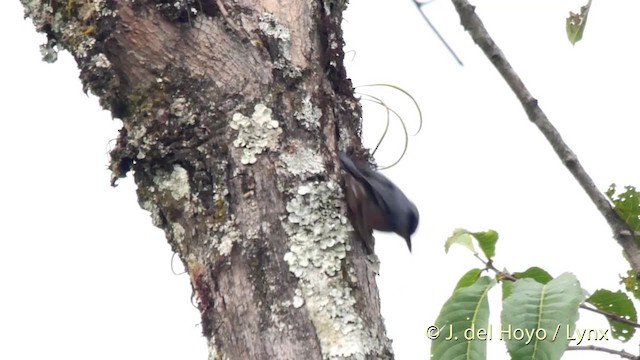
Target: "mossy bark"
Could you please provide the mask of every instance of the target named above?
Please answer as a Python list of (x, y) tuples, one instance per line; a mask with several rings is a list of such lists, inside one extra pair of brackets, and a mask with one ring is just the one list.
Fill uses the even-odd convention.
[(38, 30), (48, 34), (48, 43), (42, 47), (46, 59), (54, 61), (58, 48), (69, 50), (78, 62), (85, 91), (91, 90), (123, 125), (110, 158), (114, 184), (132, 170), (137, 185), (140, 205), (151, 212), (153, 223), (165, 231), (169, 243), (185, 264), (190, 277), (212, 359), (389, 359), (393, 357), (380, 312), (375, 274), (346, 218), (336, 151), (347, 148), (360, 149), (360, 108), (343, 65), (343, 45), (340, 23), (345, 4), (340, 1), (260, 1), (188, 0), (174, 1), (146, 0), (21, 0)]

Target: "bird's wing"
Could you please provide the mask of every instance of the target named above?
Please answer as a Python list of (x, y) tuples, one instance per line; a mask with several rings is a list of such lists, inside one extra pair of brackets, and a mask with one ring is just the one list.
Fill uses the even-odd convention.
[(388, 209), (392, 199), (388, 199), (385, 195), (390, 193), (394, 190), (395, 186), (383, 175), (376, 172), (367, 167), (358, 167), (345, 153), (339, 153), (339, 158), (347, 171), (364, 186), (367, 191), (371, 196), (372, 200), (376, 202), (381, 208)]

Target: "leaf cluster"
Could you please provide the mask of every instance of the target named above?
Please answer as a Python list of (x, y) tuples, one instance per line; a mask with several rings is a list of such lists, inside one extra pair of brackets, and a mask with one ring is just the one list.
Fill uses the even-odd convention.
[[(493, 264), (499, 235), (496, 231), (471, 232), (465, 229), (456, 229), (444, 244), (447, 253), (454, 244), (460, 245), (469, 250), (485, 264), (485, 268), (471, 268), (459, 279), (452, 294), (442, 307), (439, 315), (427, 334), (431, 340), (431, 358), (443, 360), (454, 359), (466, 359), (483, 360), (487, 358), (486, 353), (487, 340), (499, 339), (504, 342), (512, 360), (560, 359), (572, 341), (580, 340), (580, 329), (575, 328), (580, 309), (598, 313), (606, 317), (610, 328), (602, 336), (610, 336), (625, 343), (632, 338), (637, 328), (637, 311), (631, 296), (639, 300), (640, 286), (631, 272), (622, 280), (626, 291), (601, 289), (589, 294), (582, 288), (575, 274), (567, 272), (555, 277), (540, 267), (532, 267), (520, 272), (511, 272), (497, 269)], [(614, 198), (615, 186), (607, 194), (615, 205), (618, 212), (631, 223), (638, 218), (640, 203), (634, 188), (627, 187), (625, 192)], [(490, 307), (488, 298), (489, 291), (502, 291), (500, 326), (489, 324)], [(482, 274), (486, 271), (495, 273), (494, 277)]]

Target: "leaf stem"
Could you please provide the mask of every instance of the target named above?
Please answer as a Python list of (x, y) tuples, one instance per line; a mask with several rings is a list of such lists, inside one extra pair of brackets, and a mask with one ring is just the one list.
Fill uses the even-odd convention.
[[(586, 310), (603, 315), (604, 316), (611, 320), (626, 324), (632, 326), (636, 328), (640, 328), (640, 324), (622, 317), (616, 314), (600, 310), (596, 308), (591, 307), (583, 303), (579, 307)], [(485, 270), (489, 270), (495, 273), (502, 279), (514, 282), (518, 279), (512, 274), (507, 271), (500, 271), (493, 265), (493, 261), (491, 260), (486, 261), (476, 253), (475, 256), (478, 259), (485, 265)]]

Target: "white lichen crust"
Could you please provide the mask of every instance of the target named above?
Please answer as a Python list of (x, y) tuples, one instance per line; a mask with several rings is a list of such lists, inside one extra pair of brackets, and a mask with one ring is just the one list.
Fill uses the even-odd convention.
[(275, 48), (274, 54), (272, 54), (274, 66), (277, 69), (282, 71), (285, 77), (290, 78), (298, 78), (302, 76), (301, 70), (293, 64), (290, 50), (291, 46), (291, 41), (289, 29), (282, 25), (274, 15), (270, 13), (264, 13), (259, 20), (259, 29), (266, 37), (273, 41), (269, 41)]
[(317, 332), (324, 359), (338, 359), (344, 357), (355, 359), (365, 359), (366, 354), (372, 353), (375, 341), (354, 308), (356, 302), (351, 289), (343, 278), (341, 269), (349, 247), (347, 240), (352, 229), (343, 213), (340, 187), (333, 181), (313, 181), (299, 186), (296, 193), (286, 206), (288, 215), (283, 224), (291, 242), (290, 251), (285, 254), (284, 259), (289, 264), (289, 269), (298, 279), (298, 288), (291, 302), (295, 308), (305, 306)]
[(223, 256), (229, 256), (233, 247), (234, 243), (239, 242), (242, 237), (242, 235), (238, 230), (235, 223), (235, 218), (232, 214), (229, 220), (223, 225), (218, 229), (218, 232), (223, 234), (221, 238), (217, 236), (213, 238), (213, 240), (209, 246), (213, 248), (216, 248), (218, 253)]
[(237, 136), (233, 143), (234, 146), (243, 149), (241, 160), (241, 164), (254, 164), (257, 160), (256, 155), (260, 154), (267, 148), (274, 148), (277, 144), (277, 138), (282, 132), (278, 122), (272, 118), (272, 110), (268, 108), (263, 104), (260, 103), (255, 105), (253, 113), (250, 118), (240, 113), (234, 114), (230, 123), (230, 127), (238, 132)]
[(196, 115), (192, 113), (190, 109), (191, 105), (185, 97), (178, 97), (173, 100), (170, 106), (170, 111), (173, 116), (181, 123), (187, 125), (194, 125), (196, 122)]
[[(162, 229), (163, 221), (162, 223), (162, 218), (160, 214), (160, 210), (157, 205), (153, 201), (147, 200), (143, 200), (139, 199), (139, 204), (141, 208), (150, 212), (152, 223), (155, 226)], [(154, 191), (151, 188), (150, 191)]]
[[(174, 165), (173, 170), (169, 172), (161, 171), (153, 179), (154, 186), (148, 186), (148, 194), (154, 194), (158, 195), (153, 197), (145, 197), (139, 198), (139, 203), (142, 208), (150, 212), (153, 224), (161, 229), (165, 229), (165, 223), (166, 219), (162, 217), (157, 201), (157, 196), (163, 196), (169, 196), (175, 200), (188, 199), (190, 195), (190, 189), (188, 173), (184, 168), (178, 165)], [(169, 222), (167, 228), (179, 250), (184, 250), (185, 236), (186, 232), (184, 227), (179, 222)]]
[(322, 116), (322, 110), (313, 104), (311, 100), (311, 96), (307, 94), (302, 100), (302, 104), (300, 110), (296, 111), (294, 115), (300, 124), (302, 126), (307, 129), (318, 129), (320, 126), (320, 119)]
[(178, 248), (182, 253), (184, 250), (185, 234), (185, 230), (183, 226), (179, 223), (177, 222), (172, 222), (174, 223), (170, 223), (170, 228), (172, 235), (172, 237)]
[(187, 197), (190, 193), (189, 177), (187, 171), (182, 167), (180, 165), (174, 164), (173, 171), (169, 173), (163, 172), (159, 174), (153, 179), (155, 183), (160, 191), (168, 191), (175, 200), (179, 200)]
[(314, 175), (324, 173), (325, 169), (323, 158), (316, 152), (310, 149), (303, 147), (298, 147), (298, 150), (293, 154), (285, 153), (281, 154), (280, 158), (285, 164), (288, 171), (292, 174), (298, 176), (298, 175), (307, 174)]

